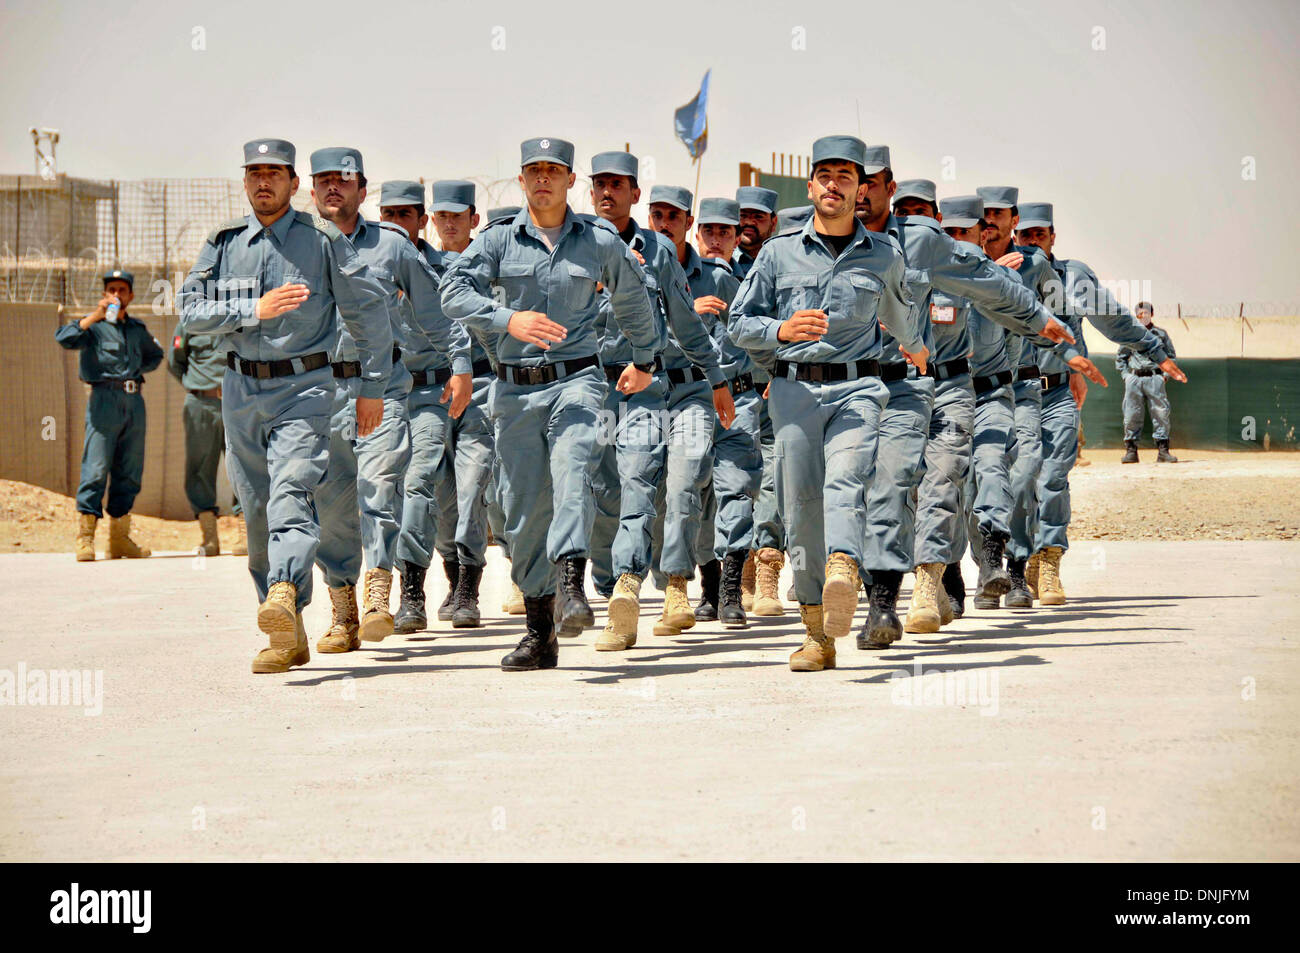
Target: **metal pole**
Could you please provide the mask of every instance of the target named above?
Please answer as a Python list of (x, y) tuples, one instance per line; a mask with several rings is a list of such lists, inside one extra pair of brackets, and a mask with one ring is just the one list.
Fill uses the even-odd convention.
[(167, 185), (164, 180), (163, 186), (162, 209), (163, 274), (164, 279), (168, 279), (168, 257), (167, 234)]
[(65, 307), (69, 304), (69, 294), (72, 282), (72, 271), (73, 225), (75, 216), (76, 198), (76, 180), (70, 180), (69, 185), (70, 186), (68, 203), (68, 224), (65, 254), (65, 282), (63, 290), (62, 302)]

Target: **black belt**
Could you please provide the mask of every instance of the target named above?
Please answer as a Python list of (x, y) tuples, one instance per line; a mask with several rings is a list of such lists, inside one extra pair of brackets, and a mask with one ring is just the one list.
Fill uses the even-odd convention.
[(450, 380), (452, 373), (449, 368), (439, 368), (431, 372), (421, 371), (412, 371), (413, 386), (424, 387), (432, 385), (437, 386), (445, 385)]
[(1013, 375), (1010, 370), (1005, 371), (999, 371), (992, 375), (974, 377), (972, 381), (976, 395), (980, 396), (1013, 382)]
[(524, 386), (537, 386), (551, 383), (564, 377), (570, 376), (589, 367), (599, 366), (599, 358), (595, 354), (587, 357), (553, 363), (534, 366), (499, 364), (497, 370), (497, 376), (500, 380)]
[(748, 391), (756, 389), (751, 373), (744, 373), (727, 381), (727, 385), (733, 397), (738, 397)]
[[(880, 365), (880, 376), (883, 382), (890, 383), (900, 381), (907, 378), (910, 365), (906, 362), (888, 362)], [(928, 375), (920, 375), (918, 372), (918, 377)]]
[(1017, 367), (1015, 380), (1019, 382), (1027, 381), (1041, 378), (1041, 371), (1037, 364), (1030, 364)]
[[(605, 365), (605, 373), (608, 381), (613, 382), (617, 382), (628, 365), (624, 363)], [(662, 361), (660, 357), (656, 356), (653, 362), (654, 372), (662, 371)]]
[(686, 368), (672, 369), (667, 369), (662, 372), (673, 385), (678, 386), (705, 380), (708, 376), (697, 367), (691, 366)]
[(348, 361), (346, 362), (336, 362), (332, 363), (332, 373), (335, 378), (344, 380), (361, 376), (361, 363), (358, 361)]
[(1147, 368), (1143, 369), (1137, 370), (1130, 372), (1139, 377), (1163, 376), (1163, 372), (1156, 368)]
[(474, 377), (489, 376), (493, 374), (491, 362), (487, 359), (483, 359), (472, 363), (471, 376)]
[(124, 381), (114, 380), (106, 380), (91, 382), (92, 386), (101, 387), (122, 391), (128, 393), (137, 393), (144, 382), (142, 379)]
[[(243, 375), (259, 379), (266, 379), (289, 376), (318, 369), (330, 364), (329, 355), (325, 352), (318, 352), (298, 358), (269, 361), (248, 361), (238, 357), (232, 352), (227, 353), (227, 365), (229, 369), (238, 371)], [(296, 360), (301, 366), (301, 372), (293, 366)]]
[(1059, 386), (1067, 382), (1069, 375), (1068, 373), (1047, 374), (1041, 377), (1042, 390), (1047, 391)]
[(848, 381), (851, 377), (849, 369), (855, 369), (857, 378), (880, 377), (882, 369), (880, 363), (874, 359), (866, 359), (848, 363), (828, 363), (796, 362), (777, 360), (775, 365), (776, 377), (788, 378), (790, 369), (795, 368), (795, 380), (815, 383)]
[(969, 373), (969, 361), (965, 358), (959, 358), (937, 364), (928, 364), (927, 369), (927, 375), (934, 377), (939, 380), (945, 380)]
[(205, 390), (191, 389), (187, 392), (197, 397), (206, 398), (221, 398), (222, 394), (220, 386)]

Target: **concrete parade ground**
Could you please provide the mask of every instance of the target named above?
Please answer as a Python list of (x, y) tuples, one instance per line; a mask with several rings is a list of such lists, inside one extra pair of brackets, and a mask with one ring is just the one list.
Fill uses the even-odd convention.
[[(596, 628), (562, 641), (557, 671), (502, 673), (497, 663), (522, 634), (523, 620), (500, 612), (508, 566), (493, 548), (483, 588), (484, 628), (456, 631), (446, 622), (345, 655), (320, 656), (313, 649), (330, 612), (322, 581), (306, 616), (313, 660), (286, 675), (252, 676), (248, 664), (266, 640), (255, 630), (255, 596), (243, 559), (176, 554), (139, 561), (76, 563), (69, 554), (0, 555), (8, 599), (0, 630), (0, 860), (868, 860), (1300, 860), (1300, 672), (1296, 583), (1300, 543), (1288, 541), (1079, 541), (1062, 564), (1070, 604), (1054, 609), (976, 611), (933, 636), (907, 636), (890, 651), (866, 653), (844, 638), (836, 671), (796, 675), (786, 664), (801, 638), (796, 611), (735, 630), (704, 622), (672, 639), (650, 634), (662, 595), (647, 583), (639, 643), (626, 653), (595, 653)], [(446, 589), (437, 570), (428, 583), (431, 618)], [(601, 626), (605, 601), (591, 595)]]

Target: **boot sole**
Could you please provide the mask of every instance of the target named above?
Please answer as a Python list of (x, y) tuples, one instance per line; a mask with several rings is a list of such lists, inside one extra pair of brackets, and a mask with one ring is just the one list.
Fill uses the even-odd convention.
[(800, 660), (801, 661), (791, 661), (789, 668), (793, 672), (816, 672), (835, 668), (834, 663), (827, 665)]
[(1010, 591), (1012, 586), (1009, 574), (996, 575), (987, 580), (978, 590), (978, 596), (997, 599)]
[(622, 634), (635, 633), (639, 622), (640, 609), (639, 600), (635, 599), (630, 596), (616, 593), (609, 600), (607, 609), (609, 620), (614, 630)]
[(316, 650), (318, 654), (343, 654), (359, 650), (359, 646), (340, 647), (318, 641), (316, 645)]
[(94, 554), (84, 555), (86, 554), (78, 554), (76, 557), (76, 561), (82, 562), (83, 561), (95, 561), (96, 557)]
[(734, 629), (745, 628), (747, 627), (747, 618), (743, 616), (739, 618), (722, 618), (721, 621), (726, 628)]
[(1067, 598), (1063, 595), (1058, 596), (1049, 594), (1045, 596), (1040, 596), (1039, 601), (1040, 606), (1061, 606), (1067, 604)]
[(543, 661), (535, 665), (521, 666), (512, 665), (508, 666), (502, 663), (501, 667), (502, 671), (513, 672), (546, 670), (555, 669), (558, 665), (558, 660), (552, 661)]
[(932, 617), (928, 614), (915, 616), (909, 613), (904, 624), (904, 632), (915, 634), (935, 633), (939, 631), (941, 627), (940, 617), (936, 611)]
[(598, 639), (594, 645), (594, 649), (601, 652), (622, 651), (633, 646), (635, 644), (634, 640), (631, 642), (623, 638), (618, 638), (617, 641), (606, 641), (602, 639)]
[(395, 634), (410, 634), (422, 631), (427, 628), (427, 619), (422, 619), (418, 620), (408, 620), (399, 622), (395, 620), (393, 630)]
[(1014, 598), (1009, 594), (1005, 601), (1006, 608), (1033, 608), (1033, 604), (1034, 600), (1032, 598), (1020, 597)]
[(309, 651), (304, 647), (302, 653), (297, 655), (287, 664), (264, 662), (259, 662), (255, 659), (252, 665), (252, 674), (280, 674), (287, 673), (291, 668), (303, 665), (310, 661)]
[(681, 634), (681, 630), (677, 627), (665, 625), (664, 623), (660, 622), (654, 625), (653, 630), (653, 634), (657, 636), (670, 637), (676, 636)]
[(264, 603), (258, 608), (257, 619), (259, 629), (268, 636), (271, 648), (280, 649), (294, 649), (297, 644), (296, 619), (294, 613), (277, 604)]
[(823, 630), (827, 636), (838, 639), (846, 636), (851, 632), (853, 617), (858, 604), (858, 589), (846, 579), (837, 578), (826, 581), (823, 588)]
[(997, 597), (986, 597), (982, 595), (977, 597), (972, 601), (976, 609), (985, 610), (992, 610), (1000, 607), (1000, 599)]
[(380, 617), (361, 621), (359, 635), (360, 640), (364, 642), (381, 642), (394, 633), (395, 629), (391, 618)]
[(453, 616), (452, 621), (453, 628), (472, 628), (481, 627), (481, 618), (477, 615), (470, 617), (465, 616), (459, 617)]
[(449, 622), (453, 620), (453, 610), (449, 608), (447, 609), (439, 608), (436, 614), (438, 621)]
[(761, 602), (754, 602), (752, 611), (754, 615), (764, 617), (776, 617), (783, 616), (785, 613), (783, 604), (779, 603), (772, 604)]

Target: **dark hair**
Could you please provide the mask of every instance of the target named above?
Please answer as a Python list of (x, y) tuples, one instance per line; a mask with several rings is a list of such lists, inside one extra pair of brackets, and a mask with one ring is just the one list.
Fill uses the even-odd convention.
[(294, 166), (290, 165), (287, 168), (290, 179), (297, 177), (297, 174), (295, 170)]
[[(814, 164), (810, 172), (808, 181), (811, 182), (818, 168), (826, 163), (848, 161), (840, 159), (826, 159)], [(863, 166), (857, 163), (852, 163), (856, 171), (857, 178), (859, 185), (866, 181), (867, 175)]]
[(367, 179), (365, 175), (361, 173), (357, 173), (357, 176), (359, 188), (364, 189), (367, 187)]
[(1018, 217), (1019, 213), (1018, 209), (1018, 205), (1014, 205), (1010, 208), (1010, 212), (1013, 217)]
[(1154, 306), (1149, 302), (1145, 301), (1141, 301), (1135, 306), (1135, 311), (1139, 311), (1145, 309), (1149, 311), (1154, 315)]

